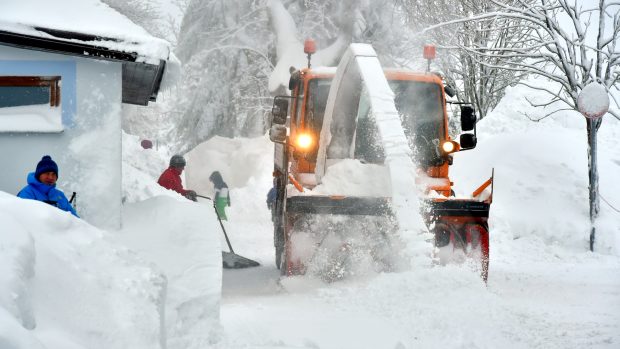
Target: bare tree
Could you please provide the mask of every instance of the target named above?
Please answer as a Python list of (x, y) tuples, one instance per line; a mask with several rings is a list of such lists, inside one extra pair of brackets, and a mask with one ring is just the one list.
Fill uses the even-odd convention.
[[(481, 118), (494, 108), (503, 96), (506, 87), (515, 84), (522, 79), (523, 73), (500, 69), (499, 57), (476, 55), (475, 52), (498, 52), (498, 56), (509, 50), (526, 48), (529, 43), (525, 39), (531, 29), (526, 25), (522, 25), (523, 19), (495, 16), (481, 18), (475, 21), (469, 21), (465, 19), (483, 15), (496, 10), (496, 5), (486, 0), (439, 0), (430, 2), (422, 0), (403, 0), (409, 17), (408, 25), (423, 33), (414, 43), (410, 56), (421, 49), (421, 39), (428, 43), (433, 43), (441, 50), (437, 62), (447, 82), (457, 88), (457, 99), (474, 104)], [(526, 6), (532, 0), (521, 0), (516, 6)]]
[(177, 88), (173, 104), (176, 124), (168, 137), (174, 150), (183, 152), (216, 135), (229, 137), (240, 136), (255, 136), (264, 133), (271, 102), (267, 85), (269, 75), (273, 67), (271, 34), (268, 29), (268, 20), (264, 3), (250, 0), (193, 0), (188, 3), (180, 30), (179, 39), (176, 53), (183, 63), (182, 81)]
[(159, 25), (158, 23), (161, 19), (161, 15), (158, 7), (151, 2), (144, 0), (103, 0), (101, 1), (114, 9), (145, 29), (151, 34), (161, 38), (165, 38), (166, 34)]
[[(591, 81), (600, 81), (609, 90), (620, 90), (617, 83), (620, 79), (620, 53), (617, 48), (620, 43), (620, 2), (612, 0), (599, 0), (597, 5), (587, 1), (551, 0), (537, 0), (529, 3), (519, 0), (510, 3), (498, 0), (489, 0), (494, 6), (493, 11), (436, 25), (424, 30), (431, 31), (448, 25), (464, 23), (483, 23), (491, 19), (518, 20), (524, 27), (519, 35), (506, 38), (507, 43), (499, 47), (492, 47), (475, 44), (461, 47), (487, 68), (510, 71), (516, 74), (533, 74), (547, 78), (560, 84), (559, 91), (520, 82), (550, 95), (550, 101), (536, 106), (550, 105), (555, 102), (563, 102), (570, 110), (577, 110), (577, 98), (581, 90)], [(616, 109), (608, 112), (620, 120), (620, 114)], [(620, 107), (619, 101), (614, 100), (616, 108)]]

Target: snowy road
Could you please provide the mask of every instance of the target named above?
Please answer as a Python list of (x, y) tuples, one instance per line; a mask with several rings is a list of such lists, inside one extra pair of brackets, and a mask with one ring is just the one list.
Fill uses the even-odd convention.
[[(532, 237), (513, 240), (495, 239), (488, 287), (466, 266), (451, 266), (401, 273), (382, 274), (369, 277), (326, 284), (304, 277), (281, 279), (270, 257), (258, 260), (264, 265), (253, 269), (224, 271), (221, 320), (226, 335), (221, 348), (498, 348), (615, 348), (620, 342), (620, 262), (617, 257), (572, 251), (558, 246), (548, 246)], [(269, 245), (254, 250), (269, 251)]]

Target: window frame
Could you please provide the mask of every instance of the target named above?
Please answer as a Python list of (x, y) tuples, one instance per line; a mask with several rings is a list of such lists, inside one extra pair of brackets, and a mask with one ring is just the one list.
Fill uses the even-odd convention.
[(0, 87), (48, 87), (50, 91), (49, 102), (51, 107), (59, 107), (61, 100), (61, 88), (60, 86), (61, 76), (56, 75), (52, 76), (0, 76)]

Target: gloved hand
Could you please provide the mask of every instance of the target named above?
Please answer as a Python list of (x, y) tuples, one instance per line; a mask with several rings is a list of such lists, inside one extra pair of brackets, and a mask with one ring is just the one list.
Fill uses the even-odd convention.
[(192, 190), (188, 190), (185, 195), (186, 198), (188, 199), (196, 202), (197, 200), (197, 194), (196, 192)]

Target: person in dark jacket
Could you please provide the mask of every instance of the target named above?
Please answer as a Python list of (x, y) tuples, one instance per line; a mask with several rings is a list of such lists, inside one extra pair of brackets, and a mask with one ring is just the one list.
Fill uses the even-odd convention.
[(73, 214), (74, 216), (79, 217), (72, 205), (71, 205), (63, 192), (56, 188), (56, 183), (58, 179), (58, 166), (49, 155), (45, 155), (37, 165), (35, 172), (28, 173), (27, 180), (27, 185), (16, 195), (21, 198), (41, 201)]
[(175, 191), (184, 196), (188, 199), (193, 201), (197, 201), (197, 196), (195, 191), (191, 190), (184, 189), (182, 185), (182, 181), (180, 176), (185, 167), (186, 163), (185, 159), (180, 155), (173, 155), (170, 160), (169, 166), (161, 175), (158, 180), (158, 184), (167, 189)]
[(215, 190), (215, 194), (213, 199), (216, 209), (218, 215), (221, 220), (228, 220), (225, 212), (225, 207), (231, 205), (229, 191), (227, 184), (223, 180), (222, 176), (218, 171), (214, 171), (210, 176), (209, 179), (213, 184)]

